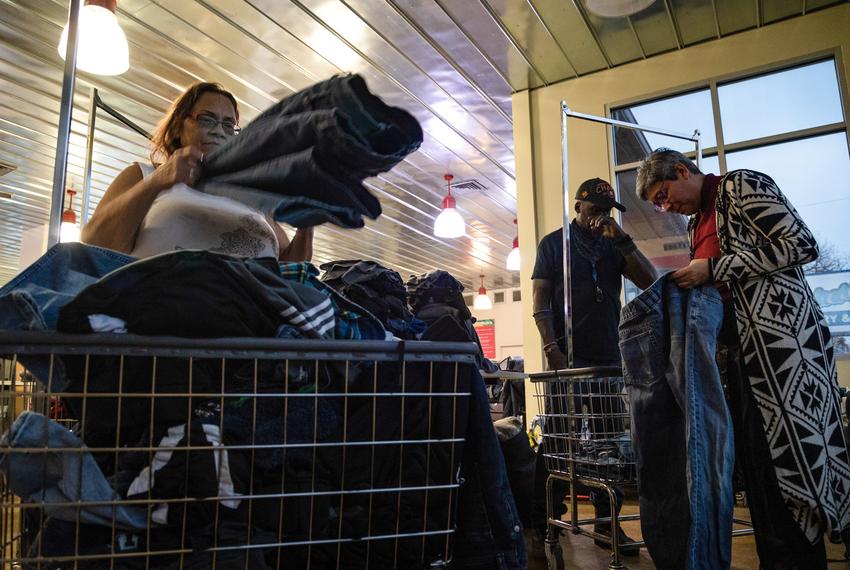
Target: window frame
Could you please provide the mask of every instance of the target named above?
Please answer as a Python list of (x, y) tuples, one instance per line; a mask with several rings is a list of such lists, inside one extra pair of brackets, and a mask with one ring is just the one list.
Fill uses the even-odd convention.
[[(846, 79), (843, 72), (842, 55), (839, 50), (828, 50), (778, 62), (741, 72), (731, 73), (620, 101), (605, 104), (605, 116), (612, 119), (615, 112), (624, 108), (656, 102), (662, 100), (708, 89), (711, 101), (716, 143), (714, 147), (701, 147), (702, 159), (717, 156), (720, 167), (720, 174), (727, 172), (726, 154), (787, 142), (797, 141), (829, 134), (843, 132), (850, 151), (850, 122), (847, 117), (850, 112), (850, 104)], [(726, 144), (723, 137), (718, 88), (724, 85), (748, 80), (831, 60), (835, 71), (838, 85), (843, 121), (839, 122)], [(636, 169), (640, 161), (616, 165), (616, 144), (614, 128), (610, 128), (608, 132), (611, 179), (616, 179), (617, 174)], [(692, 151), (682, 153), (693, 159), (696, 154)]]

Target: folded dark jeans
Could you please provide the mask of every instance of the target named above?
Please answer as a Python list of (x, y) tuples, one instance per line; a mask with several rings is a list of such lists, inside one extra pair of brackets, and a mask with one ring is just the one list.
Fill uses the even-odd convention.
[[(356, 75), (333, 77), (282, 100), (245, 127), (240, 135), (207, 156), (204, 162), (203, 177), (197, 186), (198, 190), (232, 198), (273, 215), (276, 220), (302, 227), (328, 222), (347, 227), (363, 227), (362, 214), (374, 218), (381, 214), (380, 202), (362, 185), (362, 179), (389, 170), (422, 143), (422, 132), (416, 119), (404, 110), (389, 106), (369, 92), (363, 79)], [(216, 183), (228, 184), (228, 189), (215, 188)]]
[(325, 223), (330, 223), (347, 228), (358, 228), (364, 226), (364, 221), (361, 213), (349, 204), (337, 205), (331, 204), (324, 200), (310, 198), (303, 196), (288, 196), (239, 185), (214, 182), (207, 182), (202, 189), (209, 194), (230, 198), (252, 207), (262, 212), (268, 212), (277, 221), (282, 222), (297, 228), (311, 227)]
[[(224, 172), (197, 185), (198, 190), (213, 194), (218, 194), (211, 186), (221, 184), (240, 186), (267, 192), (273, 195), (288, 196), (306, 198), (338, 207), (350, 208), (357, 213), (374, 219), (381, 214), (380, 202), (366, 189), (358, 178), (344, 171), (332, 174), (322, 166), (317, 158), (318, 147), (313, 146), (305, 148), (294, 148), (282, 153), (275, 157), (237, 171)], [(274, 212), (275, 219), (285, 214), (285, 210), (279, 207)]]
[(339, 108), (346, 114), (356, 135), (373, 141), (373, 146), (376, 151), (385, 154), (408, 154), (418, 149), (422, 139), (422, 130), (416, 119), (405, 110), (388, 105), (371, 93), (362, 77), (356, 74), (350, 75), (338, 75), (300, 91), (282, 100), (262, 113), (257, 119), (261, 119), (271, 116), (285, 115), (311, 110)]
[(282, 155), (312, 147), (320, 149), (316, 156), (322, 167), (336, 175), (344, 173), (352, 177), (363, 178), (388, 170), (405, 157), (407, 153), (384, 154), (376, 151), (363, 139), (354, 132), (346, 115), (338, 109), (312, 110), (290, 115), (269, 117), (253, 121), (240, 136), (231, 138), (224, 146), (211, 153), (204, 161), (204, 179), (210, 178), (251, 167)]

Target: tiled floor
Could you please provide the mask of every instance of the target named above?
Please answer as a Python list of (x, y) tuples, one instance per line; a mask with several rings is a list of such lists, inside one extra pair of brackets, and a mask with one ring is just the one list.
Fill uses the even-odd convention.
[[(574, 535), (568, 531), (564, 531), (560, 542), (566, 569), (571, 570), (603, 570), (607, 569), (611, 559), (610, 552), (596, 546), (590, 537)], [(753, 535), (733, 537), (732, 570), (758, 570), (758, 562)], [(827, 543), (828, 570), (850, 570), (850, 561), (844, 560), (844, 546)], [(623, 565), (630, 570), (648, 570), (656, 568), (645, 548), (641, 550), (639, 556), (621, 557)], [(627, 534), (636, 539), (641, 539), (639, 521), (625, 521), (622, 526)], [(546, 560), (529, 558), (529, 570), (547, 570)], [(579, 517), (592, 517), (592, 507), (586, 503), (582, 503), (579, 510)], [(636, 514), (638, 510), (634, 501), (627, 501), (623, 508), (623, 514)], [(749, 514), (746, 508), (737, 506), (735, 516), (741, 519), (749, 519)]]

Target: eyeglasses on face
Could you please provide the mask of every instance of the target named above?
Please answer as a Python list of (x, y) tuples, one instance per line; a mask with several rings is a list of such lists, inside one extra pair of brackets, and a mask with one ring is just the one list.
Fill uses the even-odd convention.
[(206, 130), (211, 131), (216, 128), (216, 126), (221, 125), (223, 132), (228, 135), (233, 135), (238, 134), (242, 129), (230, 119), (224, 119), (220, 120), (209, 114), (196, 114), (189, 117), (194, 120), (203, 128)]
[(669, 187), (662, 184), (662, 186), (656, 194), (652, 200), (652, 203), (656, 212), (662, 212), (666, 211), (665, 203), (668, 199), (669, 195)]

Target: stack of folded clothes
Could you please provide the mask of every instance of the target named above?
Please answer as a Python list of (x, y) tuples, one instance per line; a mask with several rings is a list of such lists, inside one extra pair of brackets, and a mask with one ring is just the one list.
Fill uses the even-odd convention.
[(415, 340), (425, 329), (425, 323), (413, 316), (407, 304), (407, 294), (403, 280), (397, 272), (372, 261), (350, 260), (340, 260), (326, 263), (320, 266), (324, 273), (321, 281), (331, 287), (347, 298), (365, 309), (379, 320), (396, 337), (408, 340)]
[(204, 158), (203, 175), (196, 185), (197, 190), (234, 199), (271, 214), (275, 220), (297, 227), (309, 227), (328, 222), (344, 227), (356, 228), (364, 226), (363, 215), (375, 220), (381, 213), (380, 203), (362, 184), (363, 179), (389, 170), (421, 145), (423, 134), (418, 121), (406, 111), (388, 105), (369, 91), (364, 80), (358, 75), (342, 75), (333, 77), (285, 98), (265, 111), (228, 142)]
[(422, 335), (422, 340), (463, 341), (475, 341), (479, 346), (478, 367), (488, 372), (494, 372), (499, 369), (496, 364), (483, 356), (479, 339), (473, 325), (476, 319), (471, 313), (465, 303), (462, 293), (464, 289), (463, 285), (449, 273), (443, 270), (436, 270), (419, 276), (412, 276), (407, 283), (408, 301), (416, 317), (425, 322), (427, 326), (426, 332)]

